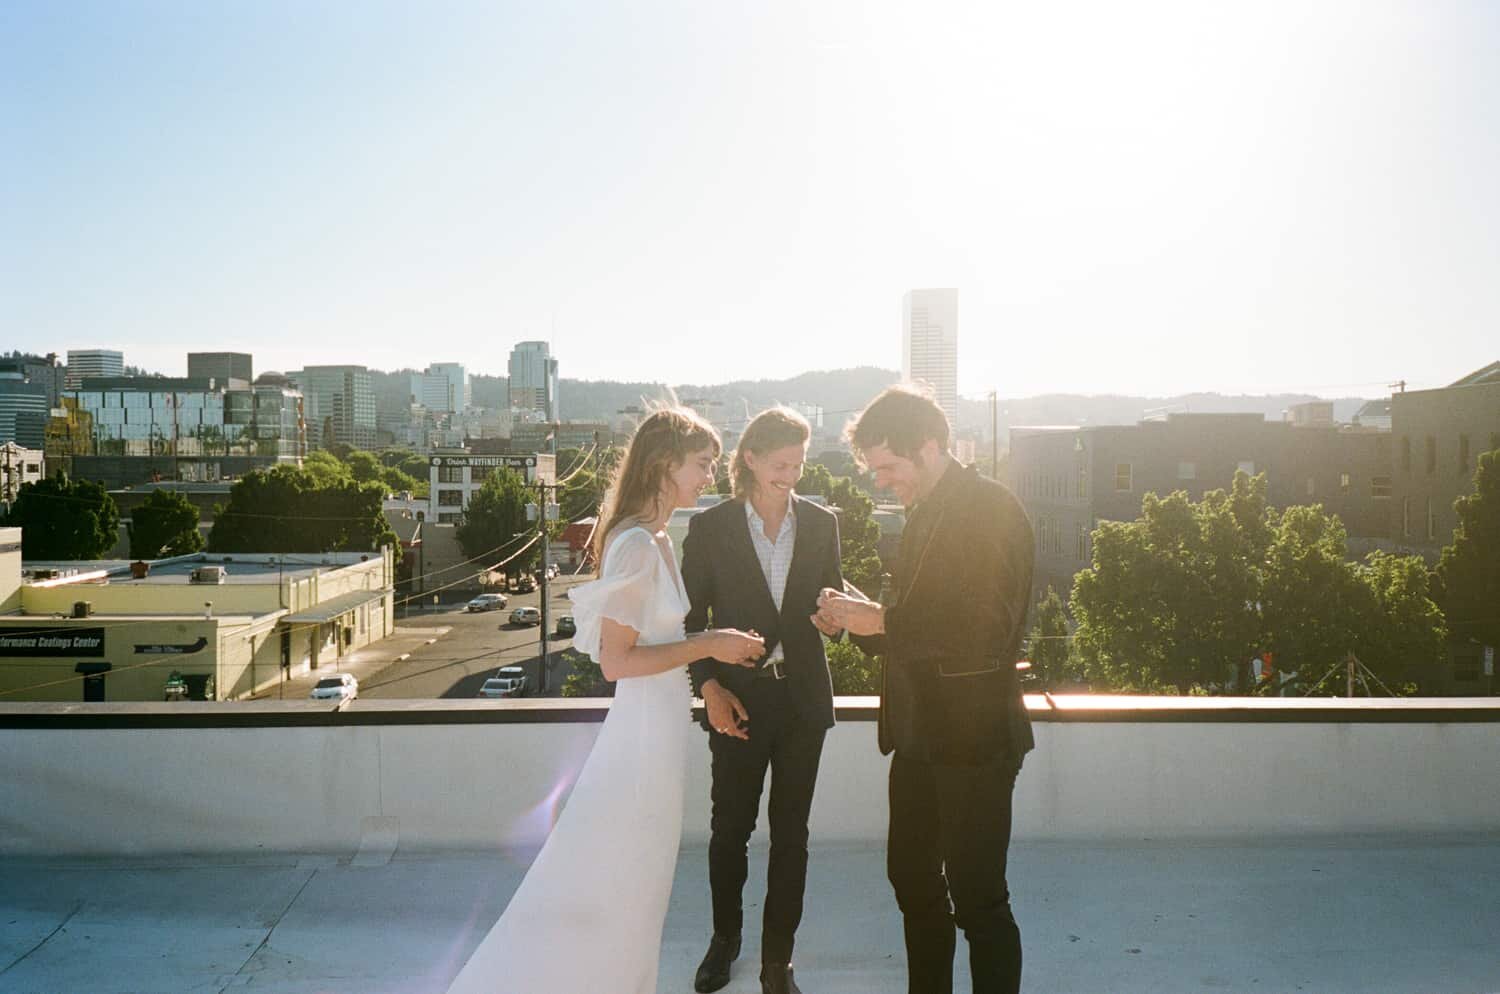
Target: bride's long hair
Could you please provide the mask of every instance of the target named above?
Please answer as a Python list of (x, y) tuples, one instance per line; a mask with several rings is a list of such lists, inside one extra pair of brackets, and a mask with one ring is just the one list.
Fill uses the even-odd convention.
[(604, 551), (609, 538), (618, 526), (628, 521), (648, 521), (660, 516), (663, 489), (669, 474), (681, 466), (690, 454), (712, 448), (715, 460), (722, 454), (722, 443), (716, 430), (696, 412), (677, 406), (665, 406), (654, 410), (642, 421), (613, 477), (603, 504), (593, 539), (593, 556), (602, 575)]

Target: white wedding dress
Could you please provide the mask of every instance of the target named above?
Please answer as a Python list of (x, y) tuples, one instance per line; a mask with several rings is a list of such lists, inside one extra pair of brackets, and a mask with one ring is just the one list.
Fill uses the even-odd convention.
[[(673, 881), (681, 833), (686, 754), (691, 731), (689, 688), (683, 668), (652, 676), (618, 680), (616, 695), (563, 812), (507, 908), (449, 987), (450, 994), (655, 994), (662, 929)], [(598, 660), (602, 617), (608, 617), (641, 633), (637, 644), (648, 645), (683, 640), (688, 601), (667, 536), (656, 538), (643, 527), (630, 527), (610, 538), (601, 578), (570, 591), (577, 625), (574, 647)]]

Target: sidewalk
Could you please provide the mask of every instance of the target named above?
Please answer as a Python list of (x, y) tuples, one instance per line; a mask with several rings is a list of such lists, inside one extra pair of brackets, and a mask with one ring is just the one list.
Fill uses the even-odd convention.
[(451, 626), (434, 624), (424, 625), (424, 620), (419, 614), (412, 625), (398, 623), (392, 634), (381, 640), (369, 644), (317, 669), (296, 676), (283, 683), (253, 695), (250, 699), (305, 699), (319, 679), (342, 673), (350, 673), (362, 682), (405, 658), (406, 654), (434, 641), (451, 630)]

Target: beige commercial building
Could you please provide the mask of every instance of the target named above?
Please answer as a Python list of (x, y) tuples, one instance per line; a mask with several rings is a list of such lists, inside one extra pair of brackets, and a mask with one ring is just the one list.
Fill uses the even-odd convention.
[(389, 635), (393, 627), (393, 556), (390, 548), (377, 553), (275, 554), (197, 554), (144, 564), (119, 561), (21, 564), (21, 529), (0, 529), (0, 701), (163, 701), (169, 681), (178, 676), (192, 698), (227, 700), (244, 698), (311, 670), (335, 670), (346, 654)]

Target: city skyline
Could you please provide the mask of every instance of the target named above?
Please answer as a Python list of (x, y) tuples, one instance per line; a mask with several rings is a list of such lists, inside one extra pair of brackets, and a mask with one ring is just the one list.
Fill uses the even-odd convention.
[(1500, 137), (1490, 125), (1500, 10), (1478, 1), (1423, 8), (1343, 2), (1306, 6), (1089, 8), (1083, 33), (1074, 14), (1050, 8), (934, 6), (915, 19), (896, 3), (682, 9), (651, 3), (577, 18), (553, 9), (444, 7), (422, 20), (398, 3), (371, 3), (355, 21), (339, 10), (270, 5), (187, 13), (146, 6), (21, 4), (14, 5), (0, 49), (0, 142), (26, 152), (0, 161), (0, 212), (13, 236), (0, 243), (0, 324), (11, 347), (40, 352), (107, 346), (173, 376), (193, 348), (253, 351), (262, 370), (345, 363), (422, 369), (429, 342), (479, 374), (499, 375), (515, 342), (546, 339), (577, 379), (702, 383), (725, 379), (724, 351), (733, 349), (733, 378), (777, 378), (799, 370), (898, 365), (899, 295), (911, 286), (958, 286), (966, 301), (962, 396), (1210, 391), (1382, 395), (1387, 382), (1440, 386), (1451, 370), (1493, 362), (1500, 213)]

